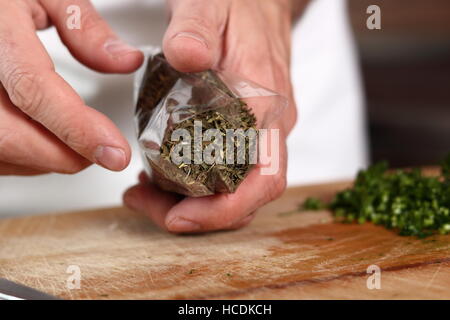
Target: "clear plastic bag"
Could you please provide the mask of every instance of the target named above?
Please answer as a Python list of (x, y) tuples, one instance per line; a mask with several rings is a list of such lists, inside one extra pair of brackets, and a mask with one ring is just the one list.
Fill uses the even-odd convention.
[[(243, 137), (248, 154), (243, 155), (233, 152), (234, 161), (242, 155), (241, 162), (227, 162), (230, 153), (223, 143), (214, 153), (220, 152), (222, 161), (206, 162), (196, 158), (195, 150), (202, 152), (211, 143), (210, 148), (218, 147), (220, 139), (216, 138), (206, 143), (200, 140), (200, 144), (196, 145), (197, 140), (189, 140), (181, 139), (173, 141), (175, 131), (181, 129), (196, 134), (195, 125), (200, 124), (202, 135), (215, 126), (224, 137), (231, 129), (240, 134), (255, 129), (256, 137), (259, 129), (266, 128), (279, 116), (287, 104), (287, 99), (248, 80), (243, 79), (237, 75), (224, 72), (210, 70), (198, 73), (181, 73), (172, 68), (158, 48), (143, 48), (147, 62), (137, 73), (135, 79), (135, 121), (138, 140), (146, 171), (153, 182), (164, 190), (194, 197), (206, 196), (221, 192), (234, 192), (253, 167), (256, 162), (250, 155), (250, 149), (255, 153), (258, 145), (253, 143), (251, 135)], [(173, 151), (184, 144), (188, 149), (189, 160), (184, 154), (182, 163), (174, 162)], [(237, 134), (232, 144), (238, 143), (239, 138)]]

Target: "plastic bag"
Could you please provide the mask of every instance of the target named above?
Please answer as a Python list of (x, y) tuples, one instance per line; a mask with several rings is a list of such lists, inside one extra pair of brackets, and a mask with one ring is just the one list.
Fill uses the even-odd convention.
[[(194, 197), (205, 196), (221, 192), (234, 192), (257, 162), (257, 145), (256, 141), (259, 129), (268, 127), (281, 113), (287, 102), (285, 98), (250, 81), (242, 79), (237, 75), (212, 70), (196, 73), (181, 73), (171, 67), (158, 48), (143, 49), (147, 56), (146, 63), (138, 72), (135, 81), (135, 121), (138, 140), (146, 171), (154, 183), (164, 190)], [(215, 132), (207, 139), (202, 139), (211, 132)], [(205, 156), (208, 148), (210, 157)], [(228, 132), (233, 139), (228, 140)], [(236, 150), (228, 149), (232, 145)], [(195, 138), (190, 139), (187, 133)]]

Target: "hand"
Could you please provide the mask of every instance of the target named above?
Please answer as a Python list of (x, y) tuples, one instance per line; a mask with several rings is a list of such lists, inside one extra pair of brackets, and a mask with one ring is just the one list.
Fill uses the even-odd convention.
[[(85, 105), (82, 100), (70, 86), (56, 73), (52, 62), (36, 35), (36, 31), (48, 27), (51, 20), (57, 29), (62, 40), (74, 56), (85, 65), (99, 71), (123, 73), (133, 71), (141, 65), (143, 57), (141, 52), (122, 43), (95, 10), (88, 0), (0, 0), (0, 175), (10, 174), (27, 175), (50, 172), (69, 173), (77, 172), (94, 162), (112, 170), (120, 170), (126, 167), (130, 158), (130, 147), (114, 124), (101, 113)], [(80, 9), (80, 30), (67, 28), (66, 22), (69, 15), (65, 12), (70, 5), (77, 5)]]
[(281, 195), (286, 185), (286, 138), (296, 121), (296, 112), (289, 75), (291, 16), (291, 0), (175, 0), (169, 2), (171, 13), (171, 21), (164, 38), (163, 49), (170, 64), (179, 71), (194, 72), (212, 68), (217, 68), (239, 73), (251, 80), (288, 97), (290, 103), (288, 108), (273, 127), (280, 129), (280, 169), (276, 175), (260, 175), (259, 169), (253, 169), (234, 194), (220, 194), (199, 198), (185, 198), (181, 200), (177, 195), (162, 191), (150, 183), (144, 173), (139, 176), (140, 183), (127, 191), (124, 196), (124, 202), (130, 208), (147, 214), (159, 227), (174, 233), (199, 232), (238, 228), (247, 224), (252, 220), (255, 210)]

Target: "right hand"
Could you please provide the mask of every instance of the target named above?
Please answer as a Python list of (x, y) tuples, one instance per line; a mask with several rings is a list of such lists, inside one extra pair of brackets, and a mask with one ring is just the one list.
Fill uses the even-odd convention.
[(139, 183), (124, 194), (124, 203), (133, 210), (144, 213), (163, 229), (176, 233), (194, 233), (239, 228), (244, 226), (252, 220), (257, 209), (281, 196), (286, 187), (287, 165), (287, 152), (286, 139), (296, 122), (297, 114), (290, 78), (290, 50), (291, 20), (294, 4), (288, 0), (171, 0), (169, 4), (171, 11), (171, 20), (163, 41), (164, 53), (169, 63), (176, 69), (183, 72), (193, 72), (216, 68), (239, 74), (287, 97), (290, 103), (277, 120), (272, 123), (268, 129), (277, 129), (279, 133), (279, 151), (271, 154), (271, 158), (279, 157), (277, 170), (271, 175), (261, 175), (259, 168), (262, 164), (257, 164), (234, 193), (221, 193), (204, 197), (179, 197), (173, 193), (161, 191), (142, 173)]
[[(127, 142), (113, 122), (101, 113), (85, 105), (75, 91), (55, 72), (53, 63), (36, 35), (36, 30), (48, 28), (50, 20), (55, 25), (62, 40), (75, 58), (85, 65), (97, 71), (115, 73), (125, 73), (133, 71), (142, 64), (143, 56), (141, 52), (121, 42), (106, 23), (98, 14), (88, 0), (0, 0), (0, 175), (30, 175), (50, 172), (67, 173), (76, 173), (94, 162), (110, 170), (122, 170), (129, 164), (131, 150)], [(65, 12), (70, 5), (78, 5), (81, 10), (81, 29), (70, 29), (65, 25), (69, 15)]]

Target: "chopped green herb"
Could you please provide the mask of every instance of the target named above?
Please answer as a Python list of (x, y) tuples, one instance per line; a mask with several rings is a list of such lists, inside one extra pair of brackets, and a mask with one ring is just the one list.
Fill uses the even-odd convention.
[(327, 205), (319, 199), (311, 197), (308, 197), (302, 204), (298, 205), (295, 209), (283, 212), (278, 213), (278, 216), (288, 216), (306, 211), (316, 211), (324, 209), (328, 208), (327, 207)]
[(311, 197), (308, 197), (303, 204), (302, 209), (305, 210), (309, 210), (313, 211), (325, 209), (326, 208), (326, 204), (324, 203), (319, 199)]
[[(435, 177), (427, 177), (423, 175), (420, 169), (404, 170), (398, 170), (392, 173), (388, 172), (388, 166), (386, 162), (379, 163), (359, 172), (353, 187), (338, 193), (328, 206), (333, 212), (338, 221), (364, 223), (369, 221), (387, 228), (397, 230), (400, 235), (424, 237), (437, 233), (450, 234), (450, 154), (442, 164), (441, 176)], [(309, 198), (304, 204), (304, 208), (320, 208), (320, 202), (316, 199)]]

